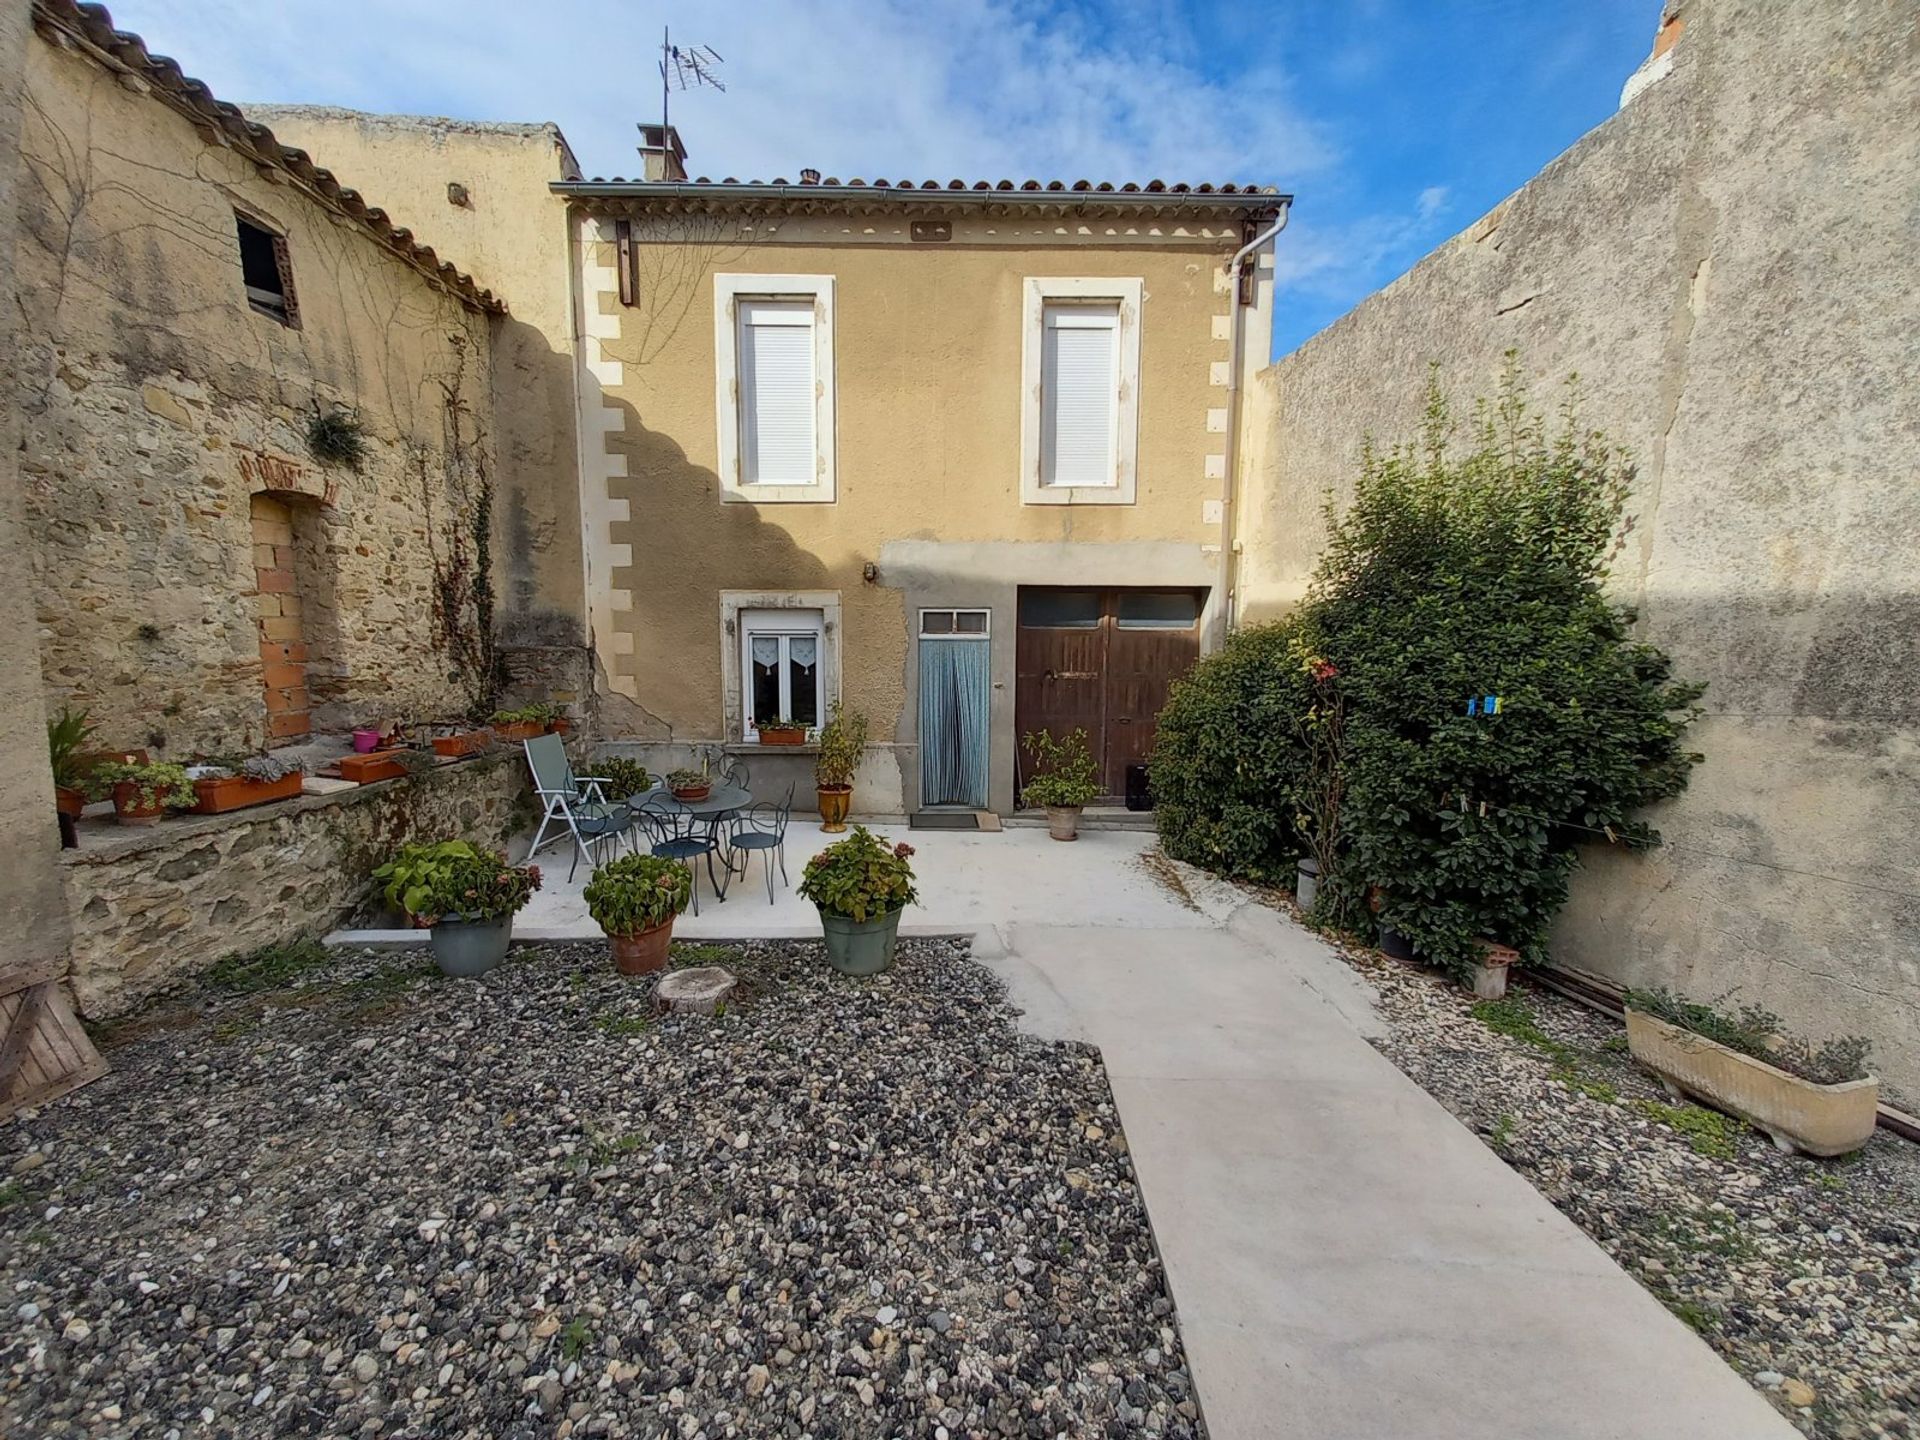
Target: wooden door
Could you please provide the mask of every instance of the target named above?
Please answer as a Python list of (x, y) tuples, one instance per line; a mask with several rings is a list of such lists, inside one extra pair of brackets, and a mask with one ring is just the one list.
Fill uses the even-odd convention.
[[(1104, 797), (1116, 798), (1124, 793), (1126, 767), (1150, 755), (1158, 715), (1173, 681), (1186, 673), (1198, 656), (1201, 592), (1188, 590), (1021, 588), (1016, 653), (1016, 739), (1041, 728), (1058, 736), (1079, 727), (1085, 729), (1099, 769)], [(1021, 749), (1018, 776), (1023, 780), (1032, 761)]]

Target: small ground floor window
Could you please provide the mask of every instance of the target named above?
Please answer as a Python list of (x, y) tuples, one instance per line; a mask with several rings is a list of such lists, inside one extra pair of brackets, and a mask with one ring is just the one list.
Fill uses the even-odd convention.
[(760, 725), (781, 722), (813, 728), (823, 723), (825, 709), (823, 691), (824, 614), (817, 609), (745, 610), (741, 616), (742, 672), (746, 697), (743, 713), (745, 741), (758, 742)]

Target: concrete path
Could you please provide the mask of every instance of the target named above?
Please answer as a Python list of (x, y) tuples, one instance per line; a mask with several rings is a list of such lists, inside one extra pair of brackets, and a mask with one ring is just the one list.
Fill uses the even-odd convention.
[[(1149, 865), (1152, 836), (1106, 831), (1061, 845), (1034, 828), (979, 834), (873, 828), (915, 845), (922, 901), (905, 916), (903, 934), (974, 934), (976, 955), (1003, 976), (1035, 1032), (1100, 1045), (1168, 1274), (1211, 1440), (1793, 1440), (1799, 1433), (1519, 1176), (1366, 1042), (1379, 1028), (1365, 983), (1313, 935), (1185, 866), (1176, 889)], [(758, 864), (727, 899), (677, 921), (676, 937), (695, 939), (814, 937), (814, 910), (777, 881), (771, 906)], [(527, 939), (598, 939), (559, 851), (541, 857), (548, 883), (515, 924)], [(419, 932), (336, 932), (330, 943), (419, 943)], [(788, 875), (830, 838), (796, 824)]]
[(1039, 1032), (1100, 1045), (1163, 1256), (1211, 1439), (1417, 1440), (1655, 1440), (1791, 1440), (1799, 1433), (1566, 1218), (1362, 1038), (1375, 1026), (1363, 984), (1322, 942), (1269, 910), (1247, 907), (1222, 928), (1164, 930), (1016, 925), (1006, 931), (1007, 954), (991, 961)]

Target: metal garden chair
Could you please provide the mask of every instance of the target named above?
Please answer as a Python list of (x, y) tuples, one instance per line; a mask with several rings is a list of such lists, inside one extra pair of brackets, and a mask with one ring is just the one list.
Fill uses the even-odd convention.
[(605, 777), (576, 776), (560, 735), (545, 735), (525, 740), (524, 747), (537, 798), (543, 803), (544, 812), (527, 857), (531, 859), (543, 845), (549, 826), (558, 820), (574, 838), (576, 849), (568, 874), (570, 881), (581, 858), (587, 859), (590, 869), (597, 867), (594, 846), (616, 847), (633, 822), (627, 806), (608, 801), (601, 789)]
[[(774, 903), (773, 862), (777, 856), (783, 883), (790, 885), (784, 865), (784, 844), (793, 806), (795, 786), (790, 783), (784, 802), (763, 801), (747, 807), (734, 815), (727, 843), (732, 852), (761, 852), (770, 906)], [(743, 854), (739, 873), (745, 876), (746, 860)]]
[[(647, 796), (633, 811), (648, 832), (651, 853), (655, 856), (679, 860), (688, 866), (690, 873), (695, 872), (695, 861), (704, 854), (710, 886), (718, 899), (724, 901), (726, 888), (714, 875), (714, 858), (720, 847), (715, 825), (710, 818), (695, 815), (659, 792)], [(697, 876), (692, 887), (692, 907), (695, 917), (699, 914)]]

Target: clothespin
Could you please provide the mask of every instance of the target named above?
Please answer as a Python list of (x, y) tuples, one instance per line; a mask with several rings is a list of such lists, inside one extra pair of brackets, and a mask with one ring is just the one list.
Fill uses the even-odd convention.
[(1501, 699), (1498, 695), (1487, 695), (1482, 702), (1482, 710), (1484, 714), (1491, 715), (1500, 713)]
[(1479, 803), (1479, 817), (1484, 818), (1487, 812), (1487, 804), (1484, 800)]
[(1478, 697), (1470, 697), (1467, 703), (1465, 712), (1468, 717), (1473, 717), (1477, 715), (1479, 703)]
[(1603, 824), (1603, 830), (1610, 843), (1618, 843), (1618, 838), (1609, 825)]

